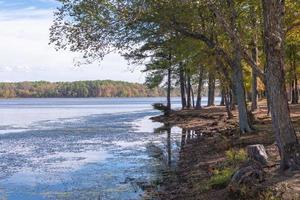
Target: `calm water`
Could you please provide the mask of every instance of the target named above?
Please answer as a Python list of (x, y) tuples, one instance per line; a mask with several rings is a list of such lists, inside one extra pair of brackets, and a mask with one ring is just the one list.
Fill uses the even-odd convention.
[[(168, 143), (168, 135), (163, 133), (154, 133), (154, 129), (160, 127), (162, 124), (150, 122), (149, 117), (160, 114), (151, 108), (151, 104), (157, 102), (164, 102), (165, 98), (110, 98), (103, 99), (26, 99), (0, 100), (0, 200), (6, 199), (13, 200), (62, 199), (141, 199), (142, 191), (142, 186), (157, 179), (162, 163), (152, 155), (150, 150), (154, 147), (160, 149), (163, 155), (167, 152), (166, 148), (171, 146), (172, 154), (169, 158), (175, 162), (177, 158), (181, 135), (181, 130), (174, 128)], [(179, 98), (174, 98), (173, 103), (176, 108), (180, 106)]]

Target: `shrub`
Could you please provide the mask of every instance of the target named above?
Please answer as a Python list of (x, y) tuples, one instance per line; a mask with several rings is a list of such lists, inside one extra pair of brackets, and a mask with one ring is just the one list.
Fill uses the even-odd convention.
[(208, 182), (210, 187), (216, 189), (221, 189), (226, 187), (229, 183), (233, 174), (234, 174), (235, 170), (234, 168), (225, 168), (221, 170), (215, 170), (213, 171), (213, 175)]
[(232, 165), (236, 165), (242, 162), (243, 162), (248, 159), (248, 156), (245, 150), (244, 149), (236, 150), (231, 150), (233, 149), (226, 151), (226, 160), (228, 163), (228, 164)]

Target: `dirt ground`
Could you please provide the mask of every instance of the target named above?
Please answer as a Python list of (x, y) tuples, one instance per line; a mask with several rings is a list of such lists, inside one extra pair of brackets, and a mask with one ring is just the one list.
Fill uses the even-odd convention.
[[(300, 192), (300, 172), (285, 172), (283, 173), (279, 171), (279, 157), (271, 125), (271, 120), (267, 113), (265, 102), (260, 102), (258, 110), (254, 114), (254, 126), (256, 131), (241, 136), (238, 130), (237, 115), (237, 111), (233, 111), (234, 118), (229, 120), (227, 118), (225, 107), (216, 106), (199, 110), (187, 110), (175, 111), (169, 117), (161, 116), (154, 117), (153, 120), (179, 127), (187, 130), (183, 136), (184, 145), (182, 147), (178, 164), (176, 171), (172, 176), (168, 176), (163, 183), (163, 189), (153, 192), (152, 198), (157, 199), (167, 199), (190, 200), (199, 199), (208, 200), (231, 199), (228, 195), (228, 188), (203, 190), (203, 187), (212, 175), (211, 171), (226, 160), (225, 151), (232, 149), (240, 149), (252, 144), (262, 144), (265, 146), (270, 162), (264, 169), (266, 173), (265, 179), (262, 184), (262, 187), (278, 191), (283, 191), (279, 199), (297, 199), (292, 195)], [(300, 105), (291, 105), (290, 107), (292, 120), (298, 136), (300, 136)], [(270, 195), (260, 199), (277, 199)], [(259, 199), (258, 197), (253, 199)]]

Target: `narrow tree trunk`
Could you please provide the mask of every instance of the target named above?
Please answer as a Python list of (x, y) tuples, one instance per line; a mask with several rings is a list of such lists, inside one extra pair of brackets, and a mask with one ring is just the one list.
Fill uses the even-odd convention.
[(229, 95), (226, 89), (223, 88), (222, 90), (224, 93), (224, 103), (225, 101), (226, 110), (228, 118), (229, 119), (233, 118), (233, 115), (230, 108)]
[(197, 98), (196, 105), (196, 109), (201, 109), (202, 94), (203, 80), (203, 67), (200, 67), (199, 72), (198, 83)]
[(225, 104), (225, 92), (223, 88), (221, 91), (221, 97), (220, 106), (224, 106)]
[(296, 56), (294, 52), (293, 53), (292, 64), (291, 68), (292, 67), (293, 78), (292, 83), (292, 102), (290, 103), (294, 104), (298, 104), (299, 99), (298, 88), (298, 83), (297, 85), (298, 81), (297, 76), (295, 56)]
[(167, 107), (170, 112), (171, 108), (171, 74), (172, 76), (171, 68), (169, 68), (168, 71), (168, 75), (167, 86), (168, 84), (167, 89)]
[(290, 169), (298, 169), (300, 164), (300, 159), (299, 157), (300, 149), (297, 137), (291, 121), (286, 90), (284, 72), (284, 35), (283, 31), (284, 11), (284, 1), (278, 0), (262, 0), (264, 23), (264, 36), (266, 60), (266, 80), (271, 110), (273, 130), (275, 133), (277, 143), (280, 150), (281, 160), (281, 170)]
[(191, 86), (190, 88), (191, 85), (190, 81), (191, 83), (190, 77), (191, 76), (187, 75), (187, 108), (190, 109), (191, 107)]
[(187, 104), (186, 100), (185, 85), (185, 78), (184, 71), (182, 63), (180, 63), (180, 73), (179, 71), (180, 75), (179, 74), (180, 78), (180, 83), (181, 97), (182, 109), (186, 108)]
[(214, 106), (215, 96), (215, 77), (213, 73), (214, 72), (209, 72), (208, 77), (209, 77), (208, 88), (208, 101), (207, 106)]
[(236, 108), (235, 107), (236, 103), (236, 99), (234, 94), (234, 90), (233, 92), (234, 89), (231, 89), (229, 93), (230, 104), (230, 108), (231, 110), (235, 110)]
[(191, 90), (192, 102), (193, 109), (194, 107), (195, 109), (195, 99), (194, 90), (191, 84), (191, 86), (190, 86)]
[(251, 94), (251, 111), (255, 111), (258, 108), (257, 103), (258, 96), (257, 87), (257, 75), (255, 71), (253, 69), (252, 71), (252, 84), (251, 88), (252, 86), (251, 91), (252, 89)]
[[(255, 13), (255, 9), (254, 6), (251, 6), (251, 20), (252, 28), (254, 32), (252, 42), (252, 58), (257, 66), (258, 66), (258, 58), (257, 35), (257, 30), (256, 32), (257, 26), (257, 17)], [(258, 107), (257, 106), (257, 99), (258, 95), (257, 86), (257, 76), (258, 78), (256, 71), (252, 68), (251, 94), (251, 111), (255, 111)]]

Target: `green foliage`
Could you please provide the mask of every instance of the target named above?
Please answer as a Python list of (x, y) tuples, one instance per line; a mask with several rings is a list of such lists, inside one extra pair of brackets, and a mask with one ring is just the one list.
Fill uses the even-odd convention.
[[(46, 97), (44, 98), (53, 97), (118, 97), (144, 97), (165, 96), (167, 92), (163, 89), (158, 87), (154, 87), (150, 89), (144, 85), (135, 83), (131, 83), (119, 81), (114, 81), (107, 80), (103, 81), (87, 81), (65, 82), (58, 82), (54, 83), (41, 81), (37, 82), (31, 82), (9, 83), (0, 83), (0, 98), (33, 98)], [(174, 89), (173, 96), (177, 96), (178, 94), (177, 90)]]
[(223, 168), (225, 169), (218, 170), (214, 170), (212, 176), (208, 182), (209, 187), (215, 189), (221, 189), (226, 187), (229, 183), (233, 174), (234, 174), (235, 170), (234, 168)]
[(244, 149), (234, 150), (232, 149), (225, 152), (226, 158), (226, 162), (227, 160), (228, 164), (236, 166), (238, 164), (247, 160), (248, 158), (248, 156), (245, 150)]
[(220, 166), (216, 169), (212, 171), (212, 175), (209, 180), (205, 183), (202, 184), (201, 189), (204, 190), (208, 190), (212, 188), (215, 189), (221, 189), (226, 187), (229, 183), (233, 175), (236, 171), (238, 168), (238, 166), (246, 160), (247, 160), (247, 153), (242, 149), (236, 150), (232, 150), (232, 149), (225, 152), (226, 157), (226, 161)]

